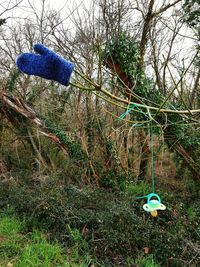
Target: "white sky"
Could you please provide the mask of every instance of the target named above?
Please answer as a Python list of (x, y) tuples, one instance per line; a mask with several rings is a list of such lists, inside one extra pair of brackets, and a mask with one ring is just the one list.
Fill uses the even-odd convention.
[[(67, 14), (72, 10), (85, 4), (86, 2), (88, 6), (89, 1), (91, 0), (45, 0), (45, 4), (47, 11), (48, 9), (52, 9), (58, 11), (59, 11), (63, 14)], [(30, 3), (37, 10), (41, 10), (42, 4), (42, 0), (22, 0), (22, 1), (19, 6), (19, 7), (5, 13), (4, 13), (2, 17), (19, 17), (23, 18), (29, 16), (32, 12), (30, 5)], [(18, 2), (21, 0), (0, 0), (0, 15), (5, 10), (10, 8), (16, 4), (16, 2)]]
[[(30, 3), (39, 15), (42, 9), (42, 2), (45, 1), (45, 5), (46, 7), (45, 11), (52, 9), (60, 12), (62, 20), (66, 18), (77, 8), (79, 9), (79, 14), (81, 14), (81, 7), (85, 6), (88, 10), (90, 5), (91, 0), (22, 0), (19, 7), (5, 13), (1, 15), (4, 10), (10, 8), (21, 0), (0, 0), (0, 18), (9, 18), (7, 21), (8, 24), (11, 25), (15, 23), (16, 17), (20, 19), (21, 18), (29, 18), (33, 16), (33, 10), (30, 6)], [(180, 62), (184, 58), (191, 57), (190, 54), (191, 48), (193, 45), (193, 40), (186, 38), (182, 41), (177, 42), (173, 48), (174, 52), (182, 50), (181, 54)], [(157, 5), (159, 4), (172, 2), (172, 0), (157, 0)], [(181, 34), (186, 35), (190, 35), (190, 33), (186, 31), (186, 28), (181, 29)], [(170, 9), (164, 15), (170, 18)], [(162, 53), (164, 53), (165, 48), (164, 47)], [(170, 20), (168, 25), (170, 27)], [(99, 0), (94, 1), (97, 3)], [(70, 22), (68, 21), (68, 27)], [(160, 8), (157, 6), (158, 10)]]

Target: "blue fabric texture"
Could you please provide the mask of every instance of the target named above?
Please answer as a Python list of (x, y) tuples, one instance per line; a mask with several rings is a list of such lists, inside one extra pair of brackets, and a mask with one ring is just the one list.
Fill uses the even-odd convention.
[(35, 44), (33, 48), (34, 48), (34, 51), (38, 54), (32, 53), (24, 53), (18, 56), (16, 62), (17, 66), (20, 70), (21, 71), (29, 75), (33, 75), (41, 77), (49, 80), (53, 80), (56, 81), (61, 84), (67, 86), (69, 83), (71, 75), (74, 69), (74, 64), (66, 60), (53, 51), (49, 49), (42, 44)]

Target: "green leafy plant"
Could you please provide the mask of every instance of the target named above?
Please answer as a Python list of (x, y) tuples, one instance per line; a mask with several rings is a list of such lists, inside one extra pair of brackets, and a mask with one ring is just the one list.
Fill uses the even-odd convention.
[(25, 234), (25, 230), (26, 218), (22, 222), (14, 216), (14, 210), (4, 210), (4, 214), (3, 211), (0, 216), (0, 266), (31, 267), (49, 267), (53, 266), (58, 267), (88, 267), (90, 264), (95, 263), (95, 266), (102, 266), (104, 265), (99, 265), (97, 261), (87, 253), (88, 254), (80, 253), (80, 248), (83, 253), (83, 248), (86, 253), (87, 246), (86, 248), (82, 237), (78, 230), (70, 228), (70, 236), (73, 240), (73, 245), (68, 252), (56, 241), (52, 242), (48, 241), (47, 235), (38, 230), (34, 230)]
[(80, 160), (86, 159), (86, 155), (84, 151), (82, 149), (80, 144), (73, 140), (70, 140), (70, 139), (63, 130), (59, 128), (56, 124), (46, 117), (39, 115), (39, 116), (43, 121), (45, 123), (45, 127), (46, 127), (54, 134), (58, 137), (62, 144), (66, 145), (68, 150), (69, 156), (69, 157), (73, 159)]
[(49, 243), (44, 236), (40, 232), (34, 231), (29, 237), (31, 241), (31, 242), (26, 244), (18, 258), (17, 262), (15, 266), (20, 267), (31, 266), (29, 267), (42, 266), (61, 266), (61, 265), (66, 267), (69, 266), (65, 261), (65, 259), (62, 254), (63, 254), (63, 250), (60, 245), (56, 244), (57, 243), (51, 244)]
[[(107, 42), (101, 55), (104, 65), (113, 70), (120, 73), (124, 73), (131, 83), (131, 87), (134, 86), (134, 92), (140, 96), (147, 99), (148, 104), (148, 100), (152, 100), (158, 104), (161, 102), (162, 97), (159, 91), (153, 88), (153, 84), (151, 79), (147, 77), (143, 69), (139, 68), (139, 47), (137, 41), (132, 38), (127, 32), (123, 32)], [(117, 71), (119, 65), (121, 69)]]
[(101, 187), (118, 190), (124, 190), (126, 186), (126, 178), (125, 174), (121, 173), (116, 173), (116, 171), (112, 170), (108, 171), (108, 170), (101, 173), (100, 184)]
[(198, 27), (200, 24), (200, 4), (199, 0), (185, 0), (183, 7), (185, 11), (185, 20), (190, 26), (194, 27), (194, 26)]
[[(134, 185), (129, 183), (124, 191), (107, 188), (93, 188), (89, 187), (79, 188), (73, 185), (66, 186), (60, 182), (54, 182), (52, 177), (43, 184), (27, 185), (23, 186), (22, 184), (6, 188), (5, 185), (0, 184), (0, 199), (6, 208), (8, 206), (14, 207), (15, 212), (26, 219), (23, 229), (28, 232), (34, 232), (35, 230), (48, 233), (49, 238), (56, 243), (59, 241), (69, 250), (68, 260), (73, 259), (72, 263), (79, 265), (89, 263), (99, 265), (95, 262), (102, 262), (106, 267), (115, 266), (120, 262), (125, 266), (128, 258), (135, 262), (137, 258), (136, 255), (140, 255), (143, 251), (144, 247), (148, 247), (151, 254), (154, 255), (154, 263), (165, 264), (170, 258), (174, 258), (180, 263), (181, 259), (190, 257), (196, 252), (192, 248), (188, 248), (188, 254), (183, 254), (186, 240), (195, 244), (199, 238), (198, 233), (193, 230), (198, 228), (199, 220), (198, 201), (191, 207), (191, 202), (187, 202), (187, 206), (180, 201), (186, 200), (185, 198), (179, 199), (170, 197), (170, 205), (167, 205), (167, 210), (159, 213), (159, 218), (153, 219), (150, 215), (143, 211), (142, 206), (146, 201), (142, 199), (138, 200), (136, 197), (148, 193), (150, 189), (148, 185), (144, 183)], [(11, 241), (8, 247), (9, 255), (16, 255), (16, 251), (20, 249)]]
[(20, 75), (20, 71), (15, 69), (15, 70), (12, 71), (10, 75), (10, 79), (8, 81), (7, 85), (7, 89), (9, 92), (13, 92), (16, 88), (17, 81)]
[(145, 257), (144, 256), (140, 257), (136, 260), (136, 264), (140, 267), (160, 267), (160, 264), (156, 263), (156, 262), (153, 255), (149, 255)]
[(105, 64), (108, 64), (109, 59), (110, 60), (114, 63), (118, 63), (123, 67), (123, 71), (130, 77), (134, 77), (137, 73), (137, 64), (139, 56), (138, 44), (127, 33), (123, 32), (122, 33), (107, 42), (104, 49), (102, 54), (102, 58)]

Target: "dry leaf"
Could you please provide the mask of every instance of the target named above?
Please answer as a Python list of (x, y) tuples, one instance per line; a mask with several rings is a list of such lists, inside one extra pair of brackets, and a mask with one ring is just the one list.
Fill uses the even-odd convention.
[(145, 254), (149, 254), (149, 249), (150, 251), (149, 247), (144, 247), (143, 249)]

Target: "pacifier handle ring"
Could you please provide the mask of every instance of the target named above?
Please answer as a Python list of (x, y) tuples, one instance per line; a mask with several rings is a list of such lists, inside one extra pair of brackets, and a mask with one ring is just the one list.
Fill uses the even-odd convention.
[(160, 204), (161, 202), (161, 200), (159, 195), (154, 193), (152, 193), (148, 195), (147, 202), (149, 204), (151, 200), (152, 196), (153, 197), (157, 198), (157, 200)]

